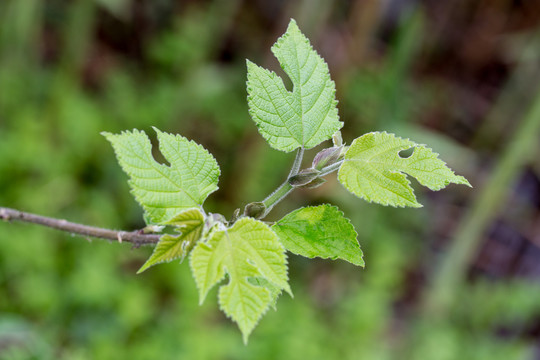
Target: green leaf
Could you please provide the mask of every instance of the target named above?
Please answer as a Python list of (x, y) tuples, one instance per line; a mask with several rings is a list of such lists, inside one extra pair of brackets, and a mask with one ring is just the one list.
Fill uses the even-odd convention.
[(181, 234), (176, 236), (167, 234), (161, 237), (151, 256), (139, 270), (138, 274), (144, 271), (148, 268), (156, 264), (167, 262), (180, 258), (183, 260), (185, 256), (202, 236), (205, 220), (203, 214), (197, 209), (190, 209), (180, 213), (166, 224), (175, 226), (180, 230)]
[(272, 227), (287, 250), (293, 253), (310, 258), (318, 257), (345, 260), (355, 265), (364, 266), (363, 254), (356, 239), (357, 234), (353, 226), (350, 222), (336, 206), (325, 205), (300, 208), (290, 213), (274, 224)]
[[(274, 232), (265, 224), (252, 218), (245, 218), (239, 220), (229, 229), (214, 232), (207, 242), (199, 242), (192, 252), (190, 258), (190, 263), (200, 296), (201, 304), (212, 287), (222, 280), (227, 272), (229, 280), (227, 284), (220, 287), (218, 298), (221, 309), (238, 324), (245, 342), (261, 317), (275, 300), (275, 288), (291, 293), (288, 281), (285, 251)], [(263, 280), (255, 281), (254, 278), (262, 278), (273, 286), (265, 286)]]
[[(464, 177), (456, 175), (442, 160), (438, 159), (438, 154), (423, 145), (417, 144), (407, 139), (403, 139), (385, 132), (372, 132), (355, 139), (345, 154), (345, 159), (339, 170), (338, 179), (348, 190), (359, 197), (371, 202), (398, 207), (410, 206), (415, 207), (423, 206), (418, 203), (405, 173), (417, 179), (419, 183), (433, 190), (439, 190), (451, 183), (470, 185)], [(406, 158), (400, 156), (399, 151), (414, 148), (413, 154)]]
[(247, 86), (249, 111), (260, 132), (273, 148), (283, 151), (288, 152), (300, 147), (311, 148), (332, 137), (343, 125), (339, 120), (335, 95), (335, 84), (330, 78), (328, 67), (324, 61), (311, 46), (308, 39), (301, 33), (295, 21), (291, 20), (286, 32), (272, 47), (272, 51), (291, 80), (293, 85), (292, 93), (286, 89), (282, 80), (275, 73), (258, 66), (247, 60), (248, 76)]
[(249, 282), (254, 285), (261, 287), (265, 287), (270, 293), (270, 299), (271, 297), (270, 306), (275, 310), (276, 310), (277, 302), (278, 297), (280, 296), (282, 292), (281, 288), (275, 285), (264, 278), (258, 277), (250, 277), (252, 278), (248, 278), (248, 282)]
[(155, 223), (165, 223), (176, 215), (187, 209), (200, 207), (209, 194), (218, 189), (217, 184), (220, 170), (216, 161), (203, 147), (181, 136), (164, 133), (155, 128), (159, 141), (159, 149), (170, 165), (162, 164), (155, 161), (152, 155), (152, 145), (144, 132), (136, 130), (123, 132), (117, 135), (104, 132), (103, 134), (112, 144), (120, 165), (130, 178), (129, 183), (136, 199), (146, 211), (145, 218)]

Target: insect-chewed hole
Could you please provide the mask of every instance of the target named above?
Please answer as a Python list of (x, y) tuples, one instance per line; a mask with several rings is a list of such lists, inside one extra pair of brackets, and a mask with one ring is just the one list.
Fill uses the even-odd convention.
[(399, 151), (398, 154), (401, 158), (405, 159), (411, 157), (413, 154), (415, 149), (416, 148), (412, 147), (411, 148)]
[(157, 139), (151, 139), (152, 147), (152, 155), (155, 161), (159, 163), (167, 166), (171, 166), (171, 165), (166, 159), (163, 154), (159, 151), (159, 147)]

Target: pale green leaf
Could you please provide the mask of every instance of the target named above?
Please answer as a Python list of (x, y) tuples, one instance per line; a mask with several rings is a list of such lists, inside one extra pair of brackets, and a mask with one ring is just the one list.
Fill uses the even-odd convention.
[[(258, 321), (275, 299), (275, 289), (290, 291), (288, 283), (286, 258), (284, 249), (274, 232), (265, 223), (247, 217), (239, 220), (229, 229), (214, 232), (207, 242), (199, 242), (191, 253), (190, 264), (199, 292), (201, 304), (212, 287), (222, 280), (227, 272), (229, 280), (227, 284), (220, 287), (218, 298), (221, 309), (238, 324), (245, 342)], [(264, 286), (264, 281), (254, 281), (254, 278), (262, 278), (273, 286)]]
[(190, 209), (180, 213), (166, 223), (175, 226), (182, 233), (179, 235), (173, 235), (167, 234), (162, 236), (159, 241), (150, 257), (140, 269), (137, 273), (141, 273), (153, 265), (174, 260), (180, 258), (182, 261), (185, 256), (202, 236), (205, 221), (202, 213), (197, 209)]
[(158, 136), (159, 144), (159, 149), (169, 164), (160, 164), (152, 157), (152, 146), (146, 134), (142, 131), (136, 130), (123, 132), (117, 135), (109, 133), (102, 133), (112, 144), (121, 167), (130, 177), (129, 184), (136, 199), (146, 211), (145, 217), (154, 223), (165, 223), (183, 210), (200, 207), (209, 194), (218, 189), (217, 184), (220, 170), (216, 161), (202, 146), (179, 135), (167, 134), (154, 128)]
[(364, 266), (363, 254), (358, 244), (356, 231), (350, 222), (336, 206), (324, 205), (300, 208), (290, 213), (274, 224), (272, 228), (286, 249), (292, 253), (311, 258), (315, 257), (345, 260), (355, 265)]
[(247, 280), (252, 284), (257, 286), (266, 288), (269, 291), (271, 300), (270, 303), (271, 307), (275, 310), (276, 310), (277, 300), (279, 296), (280, 296), (282, 292), (281, 288), (275, 285), (264, 278), (260, 277), (252, 277)]
[[(439, 190), (451, 183), (470, 185), (464, 177), (456, 175), (432, 150), (407, 139), (403, 139), (385, 132), (372, 132), (355, 139), (345, 154), (344, 162), (341, 166), (338, 175), (339, 181), (350, 191), (359, 197), (371, 202), (398, 207), (410, 206), (415, 207), (423, 206), (418, 203), (405, 173), (417, 179), (419, 183), (433, 190)], [(399, 155), (399, 151), (414, 148), (413, 154), (405, 158)]]
[(248, 93), (248, 102), (250, 113), (260, 132), (273, 148), (283, 151), (288, 152), (300, 147), (311, 148), (332, 137), (332, 135), (342, 127), (343, 123), (339, 121), (335, 96), (335, 84), (330, 78), (328, 67), (324, 61), (311, 46), (308, 39), (301, 33), (295, 21), (291, 20), (286, 32), (272, 47), (272, 51), (291, 80), (293, 85), (292, 93), (286, 89), (281, 78), (274, 73), (247, 61), (248, 75), (247, 89)]

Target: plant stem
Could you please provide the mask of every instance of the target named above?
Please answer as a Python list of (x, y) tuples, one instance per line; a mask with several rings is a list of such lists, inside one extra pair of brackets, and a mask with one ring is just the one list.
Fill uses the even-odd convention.
[(69, 222), (65, 220), (46, 217), (9, 208), (0, 207), (0, 219), (6, 221), (18, 221), (32, 223), (79, 235), (98, 238), (113, 240), (120, 242), (129, 242), (137, 246), (157, 243), (161, 235), (151, 234), (145, 234), (138, 231), (127, 232), (125, 231), (118, 231), (90, 226)]
[[(289, 182), (289, 178), (297, 174), (300, 168), (303, 156), (304, 150), (302, 147), (298, 151), (292, 168), (287, 179), (273, 192), (262, 201), (266, 209), (264, 213), (262, 214), (261, 219), (265, 217), (272, 209), (272, 208), (290, 194), (295, 188)], [(327, 175), (339, 169), (343, 162), (343, 160), (338, 161), (338, 162), (323, 168), (321, 170), (319, 177)]]
[(301, 146), (298, 150), (294, 161), (290, 172), (288, 177), (290, 178), (298, 173), (301, 167), (301, 165), (303, 158), (304, 152), (304, 148), (302, 147)]
[(269, 213), (274, 206), (282, 200), (294, 189), (293, 186), (288, 183), (288, 179), (292, 176), (296, 175), (300, 169), (303, 158), (304, 152), (304, 148), (300, 147), (297, 152), (296, 156), (291, 169), (288, 176), (287, 180), (278, 187), (278, 188), (262, 201), (266, 209), (261, 216), (263, 218)]
[(285, 198), (295, 188), (289, 183), (287, 179), (272, 193), (266, 198), (262, 202), (265, 206), (265, 211), (261, 217), (264, 218), (271, 210), (274, 206)]
[(328, 166), (321, 169), (321, 172), (319, 176), (324, 176), (329, 174), (339, 169), (342, 164), (343, 164), (344, 160), (340, 160), (340, 161)]

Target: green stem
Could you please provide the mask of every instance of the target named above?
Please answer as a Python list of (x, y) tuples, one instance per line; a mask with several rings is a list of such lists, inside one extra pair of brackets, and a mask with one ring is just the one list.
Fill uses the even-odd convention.
[(288, 179), (283, 183), (272, 193), (265, 199), (262, 202), (265, 206), (266, 209), (262, 217), (263, 218), (269, 213), (274, 206), (285, 198), (294, 188), (290, 183), (289, 185)]
[(298, 150), (294, 161), (290, 172), (288, 178), (289, 178), (295, 175), (299, 172), (303, 158), (304, 152), (304, 148), (302, 147), (298, 149)]
[[(265, 217), (272, 209), (272, 208), (290, 194), (295, 188), (289, 182), (289, 178), (297, 174), (299, 170), (302, 161), (304, 150), (302, 147), (298, 151), (296, 158), (288, 178), (273, 192), (261, 202), (265, 205), (265, 211), (261, 217), (261, 219)], [(344, 160), (341, 161), (323, 168), (321, 170), (319, 177), (327, 175), (339, 169)]]
[(264, 218), (271, 210), (274, 206), (285, 198), (294, 188), (288, 183), (288, 179), (292, 176), (296, 175), (300, 169), (303, 158), (304, 152), (304, 148), (300, 147), (297, 152), (296, 156), (291, 169), (288, 176), (287, 180), (278, 187), (278, 188), (262, 201), (266, 209), (261, 218)]
[(335, 171), (339, 170), (340, 166), (343, 164), (344, 160), (340, 160), (340, 161), (326, 167), (322, 168), (319, 177), (327, 175)]

